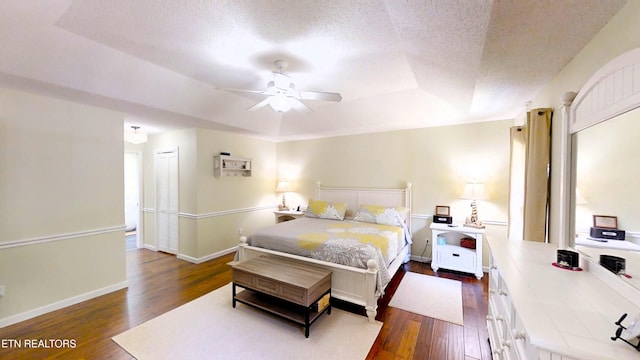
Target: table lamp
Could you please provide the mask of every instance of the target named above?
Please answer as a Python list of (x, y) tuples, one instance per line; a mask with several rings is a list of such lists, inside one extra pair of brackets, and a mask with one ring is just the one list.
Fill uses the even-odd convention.
[(278, 184), (276, 190), (276, 192), (278, 192), (282, 193), (282, 203), (278, 205), (278, 210), (289, 210), (289, 209), (286, 204), (286, 201), (285, 196), (286, 192), (290, 191), (289, 183), (285, 180), (281, 180)]
[(466, 219), (464, 226), (479, 228), (485, 228), (481, 221), (478, 220), (478, 216), (477, 205), (476, 200), (484, 200), (489, 199), (485, 191), (484, 184), (475, 182), (466, 184), (463, 192), (461, 196), (462, 199), (468, 199), (472, 200), (471, 205), (471, 216)]

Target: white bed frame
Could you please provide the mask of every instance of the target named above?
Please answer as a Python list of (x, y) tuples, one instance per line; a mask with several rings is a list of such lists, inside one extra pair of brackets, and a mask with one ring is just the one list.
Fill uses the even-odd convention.
[[(309, 258), (251, 246), (247, 244), (246, 236), (241, 236), (238, 252), (238, 260), (243, 261), (262, 255), (268, 254), (290, 258), (317, 265), (332, 271), (332, 297), (364, 307), (370, 322), (374, 322), (377, 312), (377, 301), (379, 297), (376, 293), (377, 275), (379, 265), (373, 258), (367, 262), (367, 269), (363, 269), (346, 266)], [(347, 215), (353, 216), (360, 205), (366, 205), (403, 206), (411, 209), (411, 183), (407, 184), (406, 188), (398, 189), (343, 188), (333, 187), (324, 187), (318, 182), (316, 186), (316, 199), (327, 201), (335, 201), (346, 202), (348, 206)], [(392, 278), (403, 263), (409, 262), (411, 244), (407, 244), (389, 266), (388, 270)], [(411, 212), (407, 217), (408, 230), (411, 231)]]

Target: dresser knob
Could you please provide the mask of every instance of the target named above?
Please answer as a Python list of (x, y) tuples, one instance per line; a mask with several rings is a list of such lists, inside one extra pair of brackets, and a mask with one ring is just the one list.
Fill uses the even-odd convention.
[(496, 319), (498, 321), (504, 321), (504, 317), (502, 316), (497, 316)]
[(507, 296), (508, 294), (506, 291), (502, 290), (501, 292), (500, 290), (500, 295)]
[(514, 329), (513, 328), (514, 338), (517, 340), (524, 340), (526, 337), (526, 333), (523, 331), (518, 331)]
[(493, 320), (493, 317), (491, 315), (487, 315), (486, 318), (487, 321), (489, 321)]

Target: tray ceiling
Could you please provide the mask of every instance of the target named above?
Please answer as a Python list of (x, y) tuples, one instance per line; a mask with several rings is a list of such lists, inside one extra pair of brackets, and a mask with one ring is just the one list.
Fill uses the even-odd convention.
[[(621, 0), (417, 1), (204, 1), (198, 0), (162, 1), (86, 0), (80, 1), (59, 0), (53, 1), (0, 1), (0, 85), (32, 91), (118, 110), (126, 113), (126, 121), (156, 131), (188, 127), (200, 127), (230, 130), (277, 140), (286, 140), (515, 118), (529, 100), (570, 61), (626, 2)], [(306, 101), (312, 113), (277, 113), (266, 107), (252, 113), (245, 110), (261, 100), (260, 96), (220, 90), (224, 88), (265, 89), (277, 58), (290, 63), (286, 71), (301, 90), (340, 92), (344, 99), (339, 103)]]

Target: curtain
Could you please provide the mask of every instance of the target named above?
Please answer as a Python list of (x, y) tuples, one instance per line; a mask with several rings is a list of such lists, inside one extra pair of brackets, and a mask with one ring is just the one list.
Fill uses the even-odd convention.
[(543, 109), (535, 109), (527, 113), (527, 124), (523, 129), (525, 144), (524, 202), (523, 213), (523, 236), (525, 240), (547, 242), (548, 211), (549, 207), (550, 181), (551, 135), (552, 109), (545, 108)]
[(523, 127), (519, 126), (510, 128), (510, 162), (509, 185), (508, 229), (508, 238), (512, 240), (523, 240), (524, 200), (524, 196), (525, 152), (526, 148)]

